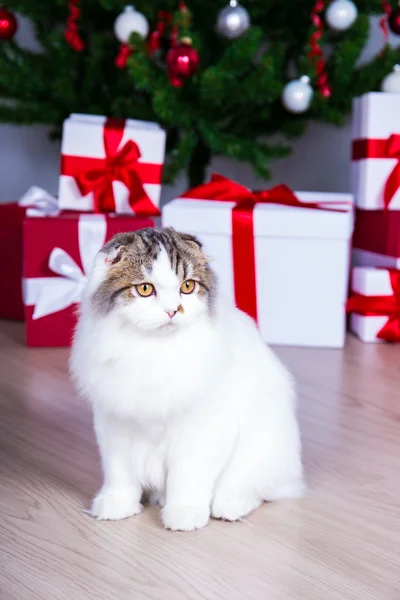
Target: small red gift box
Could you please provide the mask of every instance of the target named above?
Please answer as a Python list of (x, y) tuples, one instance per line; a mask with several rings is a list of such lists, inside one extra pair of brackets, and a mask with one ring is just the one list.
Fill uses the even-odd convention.
[(33, 186), (20, 198), (19, 202), (0, 204), (0, 278), (2, 285), (0, 296), (0, 319), (24, 320), (24, 308), (22, 294), (23, 245), (23, 225), (26, 213), (33, 216), (53, 215), (58, 213), (57, 198), (37, 186)]
[(73, 213), (62, 213), (56, 217), (44, 217), (26, 218), (24, 225), (24, 261), (23, 272), (26, 330), (26, 341), (28, 346), (70, 346), (76, 319), (76, 308), (80, 301), (86, 280), (95, 256), (102, 246), (117, 233), (131, 231), (154, 226), (152, 219), (128, 216)]
[(368, 266), (385, 267), (393, 269), (400, 269), (400, 211), (378, 210), (375, 211), (356, 209), (356, 225), (354, 233), (353, 244), (354, 263), (358, 266)]
[(22, 272), (22, 248), (23, 244), (22, 237), (23, 223), (26, 209), (20, 206), (16, 203), (8, 203), (0, 205), (0, 279), (2, 283), (0, 295), (0, 319), (8, 319), (23, 320), (24, 316), (24, 309), (22, 297), (22, 286), (21, 282)]

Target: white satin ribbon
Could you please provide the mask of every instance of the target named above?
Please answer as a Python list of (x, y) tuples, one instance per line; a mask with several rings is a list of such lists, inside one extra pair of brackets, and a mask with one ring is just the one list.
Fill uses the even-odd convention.
[(42, 216), (54, 216), (59, 213), (58, 202), (57, 198), (50, 194), (45, 190), (37, 186), (31, 186), (18, 202), (18, 206), (27, 207), (26, 215), (31, 217)]
[(35, 305), (32, 319), (36, 320), (40, 318), (60, 311), (80, 301), (87, 281), (87, 277), (93, 265), (96, 254), (104, 245), (106, 238), (107, 223), (104, 215), (80, 215), (78, 223), (78, 242), (81, 262), (83, 266), (83, 271), (70, 255), (63, 248), (55, 247), (51, 252), (48, 264), (50, 269), (60, 277), (30, 278), (24, 280), (24, 301), (26, 305)]

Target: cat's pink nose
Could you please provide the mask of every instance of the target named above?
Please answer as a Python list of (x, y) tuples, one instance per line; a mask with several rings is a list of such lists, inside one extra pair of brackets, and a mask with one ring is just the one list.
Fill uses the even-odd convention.
[(171, 320), (174, 317), (177, 312), (176, 310), (174, 311), (170, 311), (166, 310), (165, 312), (167, 313)]

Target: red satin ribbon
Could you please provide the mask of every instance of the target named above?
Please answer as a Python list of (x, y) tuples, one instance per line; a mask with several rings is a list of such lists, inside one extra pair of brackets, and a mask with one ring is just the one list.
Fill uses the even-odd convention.
[(202, 200), (211, 200), (231, 202), (237, 202), (232, 211), (232, 254), (234, 274), (234, 288), (236, 305), (257, 321), (256, 261), (255, 257), (253, 209), (257, 203), (269, 203), (306, 209), (337, 211), (338, 204), (343, 205), (343, 203), (332, 202), (304, 203), (298, 199), (291, 189), (285, 185), (279, 185), (268, 190), (253, 191), (219, 174), (213, 174), (209, 183), (200, 185), (185, 192), (181, 197)]
[(92, 191), (94, 199), (94, 212), (99, 213), (115, 212), (115, 202), (112, 182), (121, 181), (129, 189), (129, 203), (137, 216), (159, 216), (160, 212), (146, 193), (141, 182), (157, 184), (161, 182), (161, 165), (137, 162), (141, 155), (138, 145), (132, 140), (127, 141), (120, 149), (119, 146), (123, 136), (125, 124), (125, 120), (109, 118), (105, 122), (103, 134), (105, 158), (82, 157), (63, 154), (61, 160), (61, 174), (74, 177), (80, 192), (84, 196)]
[(388, 270), (393, 291), (393, 296), (366, 296), (356, 293), (348, 299), (346, 307), (347, 312), (353, 312), (365, 316), (387, 316), (388, 320), (378, 333), (376, 338), (385, 340), (389, 342), (396, 342), (400, 341), (400, 271), (392, 270)]
[(386, 139), (358, 139), (353, 141), (352, 154), (352, 159), (355, 160), (374, 158), (380, 159), (385, 158), (390, 158), (397, 159), (397, 162), (386, 181), (384, 191), (384, 208), (388, 208), (392, 199), (400, 187), (400, 134), (394, 134)]

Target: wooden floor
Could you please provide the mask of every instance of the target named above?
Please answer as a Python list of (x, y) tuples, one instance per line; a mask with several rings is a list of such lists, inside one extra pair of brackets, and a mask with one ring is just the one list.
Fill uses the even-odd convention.
[(27, 350), (23, 345), (22, 325), (2, 322), (0, 332), (0, 600), (345, 600), (400, 600), (400, 345), (364, 345), (350, 337), (344, 351), (285, 348), (277, 350), (299, 381), (301, 424), (304, 442), (304, 456), (310, 491), (302, 500), (265, 505), (241, 523), (211, 522), (207, 529), (194, 533), (174, 533), (163, 531), (157, 510), (148, 508), (141, 516), (119, 523), (94, 522), (83, 510), (99, 485), (99, 468), (89, 410), (76, 400), (67, 375), (67, 350), (49, 349)]

